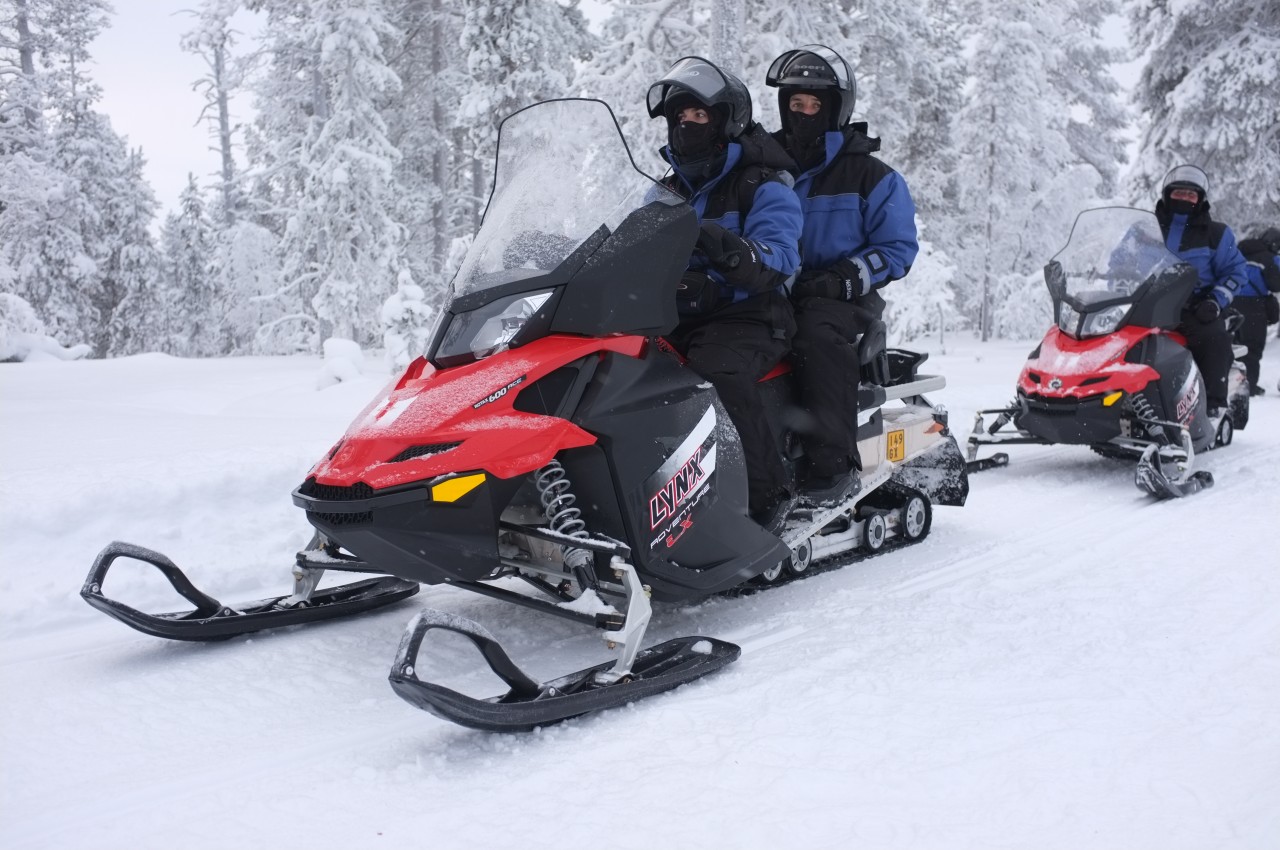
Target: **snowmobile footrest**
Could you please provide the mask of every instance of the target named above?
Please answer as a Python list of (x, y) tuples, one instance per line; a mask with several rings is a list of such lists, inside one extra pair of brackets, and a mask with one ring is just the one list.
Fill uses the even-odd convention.
[[(290, 606), (288, 595), (228, 606), (197, 589), (177, 566), (164, 555), (142, 547), (117, 541), (110, 544), (98, 555), (81, 590), (81, 596), (93, 607), (143, 633), (168, 639), (194, 641), (217, 641), (252, 632), (355, 614), (402, 600), (418, 592), (418, 583), (390, 577), (373, 578), (317, 591), (304, 603)], [(177, 592), (195, 606), (191, 611), (149, 614), (102, 595), (103, 582), (112, 564), (121, 557), (142, 561), (158, 568)]]
[[(496, 640), (480, 623), (433, 609), (424, 609), (410, 624), (403, 637), (388, 679), (396, 693), (410, 704), (453, 723), (480, 730), (500, 732), (521, 732), (634, 701), (668, 690), (722, 668), (737, 659), (742, 651), (737, 645), (712, 638), (694, 636), (677, 638), (639, 652), (629, 675), (613, 684), (602, 684), (596, 677), (614, 666), (612, 660), (541, 684), (527, 676), (509, 657)], [(427, 632), (436, 628), (465, 636), (477, 647), (491, 670), (511, 688), (505, 695), (484, 699), (474, 698), (418, 677), (416, 669), (420, 647)]]
[(966, 472), (970, 474), (974, 473), (1007, 466), (1009, 461), (1009, 454), (1001, 451), (989, 457), (965, 461)]

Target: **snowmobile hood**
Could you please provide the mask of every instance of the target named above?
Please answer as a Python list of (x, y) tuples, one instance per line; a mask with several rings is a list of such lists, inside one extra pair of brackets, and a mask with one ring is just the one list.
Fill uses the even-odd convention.
[(341, 440), (309, 473), (320, 485), (349, 486), (361, 482), (379, 490), (464, 471), (483, 471), (504, 480), (542, 467), (561, 450), (593, 444), (597, 438), (565, 419), (517, 410), (514, 405), (519, 393), (556, 369), (584, 356), (610, 351), (637, 358), (645, 345), (643, 337), (621, 336), (599, 339), (552, 335), (476, 362), (436, 371), (422, 357), (415, 361), (389, 391), (375, 399), (356, 419)]
[(1080, 340), (1065, 334), (1056, 327), (1051, 328), (1033, 356), (1026, 362), (1016, 386), (1024, 393), (1050, 399), (1077, 399), (1105, 394), (1120, 390), (1131, 393), (1139, 391), (1160, 376), (1147, 364), (1126, 362), (1125, 356), (1132, 347), (1147, 336), (1159, 333), (1157, 329), (1126, 325), (1113, 334)]

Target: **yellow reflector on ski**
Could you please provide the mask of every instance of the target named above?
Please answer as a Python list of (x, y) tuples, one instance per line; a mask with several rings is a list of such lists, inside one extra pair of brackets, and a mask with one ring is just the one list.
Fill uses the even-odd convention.
[(453, 478), (435, 485), (431, 487), (432, 500), (439, 502), (454, 502), (461, 498), (484, 482), (485, 476), (482, 472)]
[(1123, 395), (1123, 391), (1117, 390), (1103, 397), (1103, 405), (1107, 407), (1114, 405), (1117, 401), (1121, 399)]

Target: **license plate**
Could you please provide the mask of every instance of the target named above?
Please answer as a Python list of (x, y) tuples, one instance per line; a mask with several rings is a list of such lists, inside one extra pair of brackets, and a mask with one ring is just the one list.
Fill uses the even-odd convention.
[(888, 433), (887, 438), (887, 454), (888, 460), (893, 462), (902, 461), (905, 456), (905, 430), (896, 430)]

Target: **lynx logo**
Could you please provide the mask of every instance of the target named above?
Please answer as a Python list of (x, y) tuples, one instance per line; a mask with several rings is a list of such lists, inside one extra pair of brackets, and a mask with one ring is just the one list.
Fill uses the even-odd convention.
[(1187, 381), (1184, 385), (1178, 399), (1176, 410), (1177, 421), (1184, 424), (1191, 415), (1199, 398), (1199, 390), (1200, 384), (1196, 379), (1198, 373), (1194, 369), (1189, 373)]
[(650, 498), (650, 513), (651, 529), (655, 529), (661, 524), (674, 517), (678, 509), (701, 484), (705, 482), (708, 473), (703, 467), (703, 462), (706, 457), (706, 450), (700, 445), (693, 455), (662, 488), (657, 495)]
[(693, 509), (710, 490), (716, 463), (716, 445), (714, 437), (716, 416), (714, 407), (709, 407), (697, 424), (665, 462), (647, 480), (645, 485), (652, 536), (651, 548), (664, 544), (670, 549), (694, 524)]
[(473, 404), (473, 409), (478, 409), (503, 397), (512, 389), (526, 380), (527, 375), (522, 375), (503, 388), (494, 392)]

